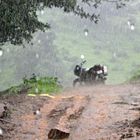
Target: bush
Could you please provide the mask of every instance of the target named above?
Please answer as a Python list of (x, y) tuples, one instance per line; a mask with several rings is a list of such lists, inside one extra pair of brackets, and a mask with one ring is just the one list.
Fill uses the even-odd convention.
[(130, 77), (130, 82), (140, 82), (140, 70), (136, 70), (138, 71), (135, 71), (131, 78)]
[(30, 94), (38, 94), (45, 93), (49, 94), (51, 93), (55, 93), (59, 92), (62, 88), (62, 87), (59, 82), (57, 77), (37, 77), (34, 73), (31, 78), (24, 77), (23, 79), (23, 83), (17, 86), (13, 86), (8, 89), (4, 91), (0, 92), (0, 95), (15, 95), (23, 93)]
[(60, 91), (60, 90), (62, 87), (59, 82), (57, 77), (38, 77), (34, 75), (29, 79), (24, 78), (23, 80), (23, 82), (27, 87), (31, 87), (30, 88), (28, 92), (30, 94), (34, 94), (34, 93), (38, 94), (43, 93), (52, 93)]

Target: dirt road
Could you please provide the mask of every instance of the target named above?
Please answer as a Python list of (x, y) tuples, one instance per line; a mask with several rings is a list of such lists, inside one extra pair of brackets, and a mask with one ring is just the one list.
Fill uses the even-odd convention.
[[(68, 126), (71, 126), (65, 131), (69, 131), (70, 135), (64, 140), (111, 140), (130, 139), (140, 140), (140, 119), (139, 121), (140, 113), (140, 85), (118, 85), (116, 86), (107, 86), (87, 87), (75, 89), (66, 90), (60, 95), (53, 97), (55, 98), (43, 97), (30, 97), (24, 96), (16, 98), (10, 98), (3, 100), (8, 103), (13, 110), (12, 115), (10, 120), (14, 125), (11, 124), (12, 130), (7, 130), (6, 126), (4, 127), (5, 131), (5, 136), (0, 137), (0, 139), (21, 140), (47, 140), (49, 131), (56, 126), (60, 126), (62, 129), (67, 127), (63, 126), (68, 122)], [(75, 111), (78, 107), (79, 104), (82, 105), (82, 110), (81, 108), (75, 113), (77, 117), (73, 117), (70, 121), (65, 119), (67, 114), (69, 118), (69, 112)], [(64, 125), (59, 124), (62, 120), (66, 120)], [(37, 109), (39, 113), (36, 114)], [(71, 117), (74, 114), (70, 114)]]

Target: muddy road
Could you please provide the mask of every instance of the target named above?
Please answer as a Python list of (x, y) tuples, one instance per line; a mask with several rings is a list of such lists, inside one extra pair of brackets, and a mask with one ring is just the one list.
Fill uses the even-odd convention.
[[(56, 96), (48, 97), (29, 97), (25, 95), (21, 95), (16, 97), (10, 97), (1, 99), (0, 102), (6, 104), (10, 109), (12, 113), (10, 118), (5, 118), (6, 121), (0, 120), (0, 126), (3, 130), (3, 135), (0, 135), (0, 140), (48, 140), (48, 134), (54, 139), (64, 138), (66, 140), (119, 140), (123, 139), (136, 140), (140, 140), (140, 85), (116, 85), (114, 86), (107, 86), (85, 87), (65, 90), (62, 94)], [(58, 130), (62, 132), (61, 136), (55, 136)], [(50, 132), (54, 129), (55, 131)]]

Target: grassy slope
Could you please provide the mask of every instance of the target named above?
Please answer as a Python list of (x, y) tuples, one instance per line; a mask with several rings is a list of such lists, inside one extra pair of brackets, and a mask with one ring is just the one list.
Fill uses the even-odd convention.
[[(56, 38), (55, 43), (59, 48), (59, 49), (63, 49), (64, 48), (69, 51), (69, 55), (74, 56), (80, 57), (81, 54), (84, 54), (88, 62), (87, 67), (89, 67), (97, 63), (101, 63), (107, 65), (109, 68), (109, 72), (108, 83), (112, 83), (112, 84), (124, 82), (126, 80), (130, 77), (130, 73), (133, 68), (133, 64), (139, 64), (140, 55), (135, 50), (134, 52), (134, 47), (138, 46), (139, 42), (140, 44), (139, 37), (140, 29), (138, 25), (140, 25), (140, 21), (139, 14), (133, 15), (136, 19), (137, 23), (137, 26), (135, 31), (130, 31), (127, 26), (127, 18), (119, 16), (115, 16), (108, 19), (106, 23), (108, 27), (100, 27), (100, 25), (95, 25), (87, 26), (89, 30), (89, 34), (86, 38), (84, 35), (84, 23), (82, 28), (80, 25), (81, 20), (79, 19), (75, 22), (76, 18), (72, 16), (70, 17), (60, 11), (59, 12), (54, 10), (52, 11), (50, 10), (46, 12), (49, 16), (45, 18), (42, 16), (43, 20), (46, 21), (53, 19), (58, 28), (54, 30), (56, 34)], [(113, 58), (113, 52), (117, 52), (118, 57), (117, 58)], [(124, 53), (125, 57), (122, 57)]]

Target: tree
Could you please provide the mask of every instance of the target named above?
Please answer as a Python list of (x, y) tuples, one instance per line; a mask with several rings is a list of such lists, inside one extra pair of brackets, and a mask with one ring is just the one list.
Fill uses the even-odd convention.
[(117, 8), (122, 8), (120, 7), (125, 6), (125, 2), (130, 0), (82, 0), (0, 0), (0, 45), (4, 45), (6, 42), (10, 42), (12, 44), (16, 45), (20, 45), (24, 43), (26, 41), (29, 43), (31, 41), (33, 33), (34, 33), (39, 30), (44, 31), (50, 27), (51, 26), (47, 23), (42, 23), (42, 22), (38, 20), (37, 12), (35, 11), (40, 10), (44, 10), (42, 9), (47, 8), (56, 7), (61, 8), (66, 12), (72, 12), (76, 14), (77, 15), (81, 16), (81, 18), (87, 18), (97, 23), (99, 19), (99, 15), (96, 15), (94, 12), (91, 14), (85, 11), (81, 4), (86, 4), (91, 7), (98, 8), (98, 6), (102, 4), (103, 1), (114, 3), (116, 4)]

